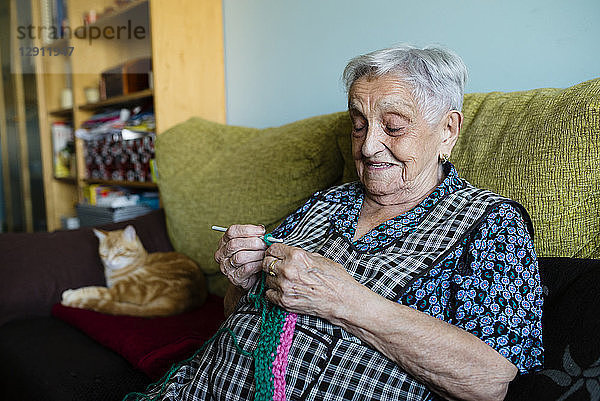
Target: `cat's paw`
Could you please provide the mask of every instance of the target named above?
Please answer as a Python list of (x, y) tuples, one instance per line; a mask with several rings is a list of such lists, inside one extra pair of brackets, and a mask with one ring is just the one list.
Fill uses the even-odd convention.
[(76, 289), (70, 289), (63, 292), (61, 304), (65, 306), (84, 308), (90, 305), (90, 303), (94, 303), (101, 299), (109, 298), (110, 296), (106, 287), (89, 286)]
[(61, 304), (65, 306), (75, 306), (76, 301), (80, 298), (77, 295), (77, 290), (71, 289), (67, 290), (65, 290), (62, 294)]
[(81, 303), (87, 299), (92, 298), (97, 298), (99, 291), (94, 287), (85, 287), (81, 288), (75, 289), (70, 289), (63, 292), (62, 297), (62, 304), (66, 306), (70, 306), (75, 307), (81, 306)]
[(62, 295), (62, 299), (61, 303), (65, 306), (71, 306), (75, 307), (79, 306), (84, 299), (85, 299), (88, 294), (86, 294), (87, 291), (83, 288), (78, 288), (73, 290), (65, 290)]

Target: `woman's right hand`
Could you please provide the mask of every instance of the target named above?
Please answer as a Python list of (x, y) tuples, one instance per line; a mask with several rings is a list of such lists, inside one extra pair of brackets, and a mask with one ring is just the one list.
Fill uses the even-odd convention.
[(258, 279), (267, 246), (262, 238), (266, 232), (264, 226), (248, 225), (231, 225), (224, 234), (219, 243), (219, 247), (215, 253), (215, 260), (220, 266), (222, 273), (226, 275), (229, 280), (232, 284), (245, 290), (250, 289)]

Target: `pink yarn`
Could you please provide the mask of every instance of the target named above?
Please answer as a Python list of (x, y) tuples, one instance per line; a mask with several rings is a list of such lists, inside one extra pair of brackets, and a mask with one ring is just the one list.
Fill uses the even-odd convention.
[(277, 354), (273, 363), (273, 369), (272, 367), (274, 389), (273, 394), (273, 401), (286, 401), (285, 390), (286, 383), (285, 380), (285, 376), (287, 365), (288, 354), (292, 343), (297, 317), (296, 313), (288, 313), (281, 331), (280, 342), (277, 348)]

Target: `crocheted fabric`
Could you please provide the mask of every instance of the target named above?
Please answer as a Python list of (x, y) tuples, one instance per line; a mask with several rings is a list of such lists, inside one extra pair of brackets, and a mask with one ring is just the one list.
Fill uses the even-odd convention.
[(264, 272), (261, 278), (261, 289), (259, 293), (251, 296), (257, 307), (261, 309), (262, 316), (261, 331), (258, 345), (253, 355), (255, 363), (255, 401), (265, 401), (269, 400), (280, 401), (286, 401), (285, 390), (286, 385), (285, 376), (289, 352), (291, 345), (297, 318), (296, 314), (287, 312), (275, 305), (270, 305), (264, 296), (264, 283), (265, 277)]

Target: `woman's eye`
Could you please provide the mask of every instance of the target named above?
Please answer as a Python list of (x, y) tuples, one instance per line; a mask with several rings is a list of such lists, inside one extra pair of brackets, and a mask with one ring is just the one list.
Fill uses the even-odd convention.
[(405, 127), (394, 127), (386, 126), (386, 131), (391, 134), (399, 134), (403, 132), (404, 128)]
[(353, 133), (356, 135), (361, 135), (366, 131), (367, 127), (367, 125), (365, 124), (356, 124), (354, 125), (353, 126)]

